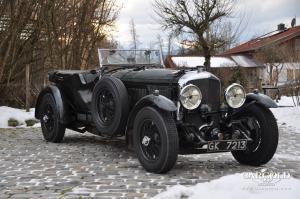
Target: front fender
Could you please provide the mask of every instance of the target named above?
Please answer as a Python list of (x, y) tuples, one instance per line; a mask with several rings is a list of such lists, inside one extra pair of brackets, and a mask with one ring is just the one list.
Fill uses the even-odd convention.
[(169, 99), (161, 95), (156, 95), (150, 94), (152, 95), (148, 95), (140, 99), (135, 105), (130, 113), (129, 118), (127, 123), (126, 134), (126, 141), (127, 145), (130, 150), (133, 150), (133, 146), (132, 133), (133, 125), (135, 117), (140, 109), (146, 106), (153, 106), (157, 107), (157, 108), (165, 111), (172, 112), (176, 111), (177, 109), (176, 105)]
[(262, 105), (267, 108), (276, 108), (279, 106), (268, 96), (263, 94), (257, 93), (248, 93), (246, 97), (246, 102), (256, 101), (257, 103)]
[(130, 113), (129, 120), (128, 124), (130, 124), (130, 120), (134, 120), (134, 116), (137, 114), (140, 109), (146, 106), (154, 106), (160, 109), (165, 111), (172, 112), (177, 110), (177, 108), (173, 101), (172, 101), (164, 96), (160, 95), (156, 95), (150, 94), (152, 95), (148, 95), (140, 99), (135, 105)]
[(137, 107), (144, 104), (148, 104), (150, 103), (157, 107), (158, 108), (163, 110), (166, 111), (170, 112), (178, 110), (177, 109), (177, 108), (173, 101), (172, 101), (166, 97), (161, 95), (156, 95), (150, 94), (152, 95), (148, 95), (142, 98), (136, 103), (135, 107)]
[(66, 114), (66, 107), (64, 104), (63, 100), (62, 95), (58, 87), (50, 85), (51, 86), (48, 86), (44, 89), (41, 92), (38, 97), (35, 109), (35, 116), (37, 119), (41, 119), (42, 115), (41, 114), (41, 107), (42, 98), (43, 98), (45, 94), (50, 93), (52, 94), (55, 100), (58, 112), (58, 115), (60, 122), (65, 123), (65, 122), (67, 118), (65, 112)]

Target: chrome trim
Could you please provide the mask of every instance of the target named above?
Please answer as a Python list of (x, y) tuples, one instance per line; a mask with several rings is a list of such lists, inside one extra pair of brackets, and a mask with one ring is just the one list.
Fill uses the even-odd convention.
[(205, 71), (203, 72), (193, 71), (189, 71), (185, 73), (178, 81), (178, 83), (181, 89), (190, 81), (194, 80), (203, 79), (211, 78), (218, 79), (217, 77), (210, 73)]
[[(202, 93), (199, 87), (195, 85), (191, 84), (186, 85), (183, 89), (182, 87), (181, 91), (180, 89), (179, 100), (184, 108), (189, 110), (193, 110), (199, 107), (202, 101), (203, 95), (202, 97)], [(182, 92), (188, 88), (190, 87), (194, 87), (197, 91), (198, 90), (200, 97), (200, 99), (197, 106), (194, 107), (196, 108), (189, 109), (187, 108), (183, 105), (181, 100)]]
[(212, 120), (210, 124), (206, 124), (202, 125), (199, 127), (199, 131), (200, 131), (204, 128), (206, 127), (210, 127), (214, 125), (213, 124), (214, 122)]
[(177, 106), (176, 117), (177, 121), (183, 120), (182, 119), (180, 113), (180, 109), (181, 105), (180, 101), (177, 101)]
[[(244, 87), (239, 84), (235, 83), (232, 84), (225, 89), (224, 97), (226, 102), (228, 105), (229, 106), (232, 108), (239, 108), (244, 105), (244, 104), (246, 100), (246, 93)], [(244, 96), (245, 96), (240, 106), (234, 107), (230, 106), (230, 105), (227, 101), (227, 97), (226, 97), (228, 94), (229, 90), (233, 88), (234, 87), (236, 86), (240, 87), (243, 91), (244, 92)]]

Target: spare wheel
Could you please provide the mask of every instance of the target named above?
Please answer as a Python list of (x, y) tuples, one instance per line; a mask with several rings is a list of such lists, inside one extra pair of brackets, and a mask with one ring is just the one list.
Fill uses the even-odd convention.
[(94, 88), (93, 92), (91, 109), (93, 120), (95, 124), (97, 129), (102, 135), (109, 136), (114, 136), (123, 135), (126, 127), (129, 110), (128, 95), (127, 90), (123, 83), (120, 79), (111, 76), (107, 76), (100, 79)]

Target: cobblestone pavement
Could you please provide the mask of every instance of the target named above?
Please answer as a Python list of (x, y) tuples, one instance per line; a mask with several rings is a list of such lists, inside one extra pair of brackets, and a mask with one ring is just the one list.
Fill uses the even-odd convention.
[[(80, 134), (69, 131), (66, 136), (64, 142), (60, 144), (48, 143), (43, 140), (41, 133), (41, 129), (0, 129), (0, 198), (85, 198), (149, 198), (164, 190), (169, 186), (178, 184), (187, 185), (193, 185), (197, 183), (215, 179), (225, 175), (248, 171), (254, 171), (256, 168), (239, 165), (231, 156), (230, 153), (211, 154), (199, 155), (179, 156), (177, 164), (174, 169), (167, 174), (163, 175), (159, 175), (148, 173), (141, 167), (134, 154), (127, 151), (123, 140), (118, 140), (110, 141), (88, 134)], [(279, 147), (275, 156), (265, 167), (276, 169), (281, 169), (288, 170), (295, 178), (300, 178), (300, 165), (299, 160), (300, 150), (295, 148), (299, 145), (300, 137), (300, 133), (291, 132), (284, 126), (280, 128), (280, 138)]]

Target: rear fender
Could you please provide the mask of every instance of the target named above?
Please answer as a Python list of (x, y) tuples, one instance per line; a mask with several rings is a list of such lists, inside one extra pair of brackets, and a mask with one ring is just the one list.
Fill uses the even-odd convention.
[(251, 103), (249, 102), (255, 101), (259, 104), (267, 108), (276, 108), (279, 106), (268, 96), (263, 94), (257, 93), (258, 94), (254, 93), (248, 93), (246, 97), (246, 102)]
[(38, 97), (35, 109), (35, 116), (37, 119), (41, 119), (42, 118), (41, 107), (40, 108), (42, 100), (45, 94), (49, 93), (52, 94), (55, 100), (58, 112), (59, 121), (62, 123), (66, 123), (67, 119), (66, 108), (66, 106), (63, 101), (62, 95), (58, 87), (50, 85), (51, 86), (48, 86), (44, 89), (41, 92)]

